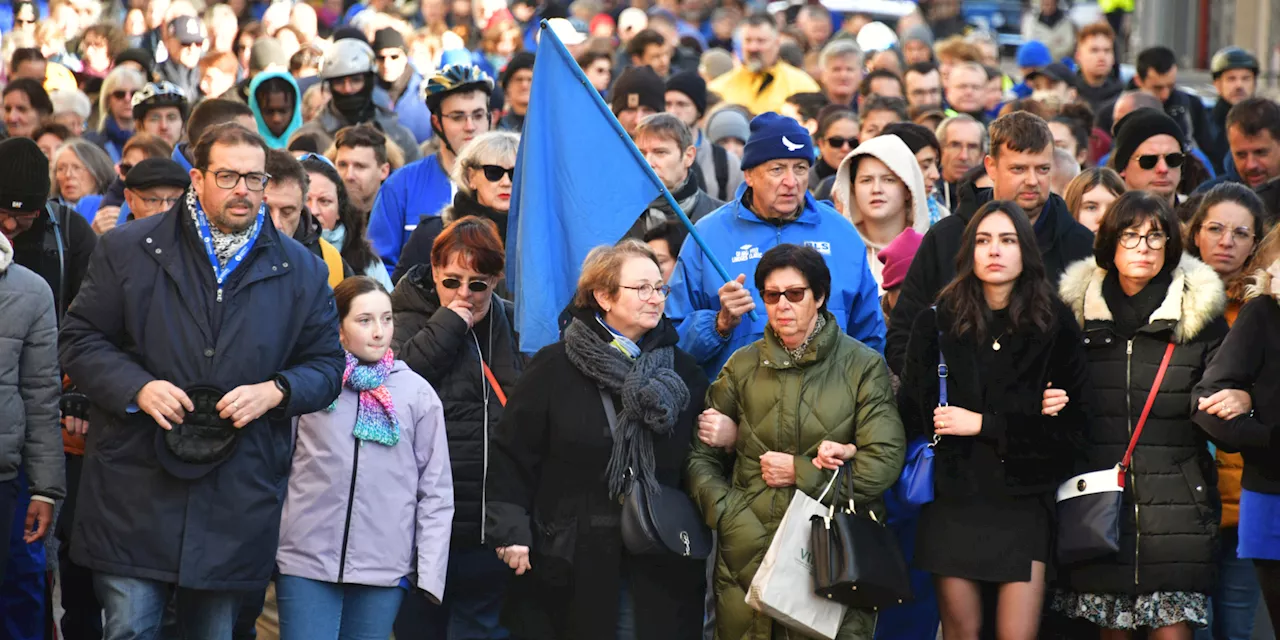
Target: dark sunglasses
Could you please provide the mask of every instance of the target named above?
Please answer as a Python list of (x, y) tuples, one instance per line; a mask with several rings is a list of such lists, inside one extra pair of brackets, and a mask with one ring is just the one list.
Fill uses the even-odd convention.
[(491, 182), (499, 182), (504, 175), (513, 179), (514, 173), (514, 168), (506, 168), (495, 165), (483, 165), (481, 168), (486, 179)]
[(804, 300), (808, 290), (805, 286), (797, 288), (792, 288), (782, 291), (765, 290), (761, 291), (761, 296), (766, 305), (772, 305), (777, 304), (781, 297), (785, 296), (790, 303), (799, 303)]
[(129, 90), (116, 90), (111, 93), (111, 97), (117, 100), (122, 100), (127, 98), (131, 98), (135, 91)]
[(383, 61), (391, 61), (398, 60), (404, 55), (399, 53), (388, 53), (386, 54), (379, 54), (377, 57), (378, 60)]
[[(1141, 155), (1136, 158), (1141, 169), (1148, 170), (1154, 169), (1157, 165), (1159, 160), (1162, 156), (1158, 155)], [(1163, 155), (1166, 165), (1170, 168), (1177, 168), (1183, 165), (1185, 158), (1185, 154), (1178, 152)]]
[[(473, 280), (467, 284), (467, 288), (472, 292), (481, 293), (489, 290), (489, 284), (483, 281)], [(462, 285), (462, 281), (455, 278), (445, 278), (440, 282), (444, 287), (451, 290), (459, 289)]]
[(846, 146), (852, 148), (857, 146), (858, 142), (857, 138), (847, 138), (831, 136), (826, 138), (827, 144), (832, 147), (838, 148), (842, 148)]
[(134, 166), (132, 163), (127, 163), (121, 162), (119, 165), (120, 173), (126, 176)]

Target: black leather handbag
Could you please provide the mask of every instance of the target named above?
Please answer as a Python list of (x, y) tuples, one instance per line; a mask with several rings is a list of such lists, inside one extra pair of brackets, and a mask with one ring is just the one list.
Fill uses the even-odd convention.
[[(688, 495), (679, 489), (660, 484), (660, 492), (650, 498), (634, 479), (622, 503), (621, 529), (624, 546), (632, 555), (671, 554), (701, 560), (707, 558), (711, 550), (711, 536), (696, 507)], [(617, 432), (617, 416), (611, 395), (601, 387), (600, 391), (611, 432)]]
[(912, 598), (908, 567), (892, 533), (867, 510), (865, 516), (856, 512), (853, 497), (852, 473), (840, 468), (835, 475), (845, 474), (845, 503), (841, 506), (839, 496), (833, 500), (826, 516), (816, 515), (811, 518), (811, 547), (813, 558), (815, 594), (852, 607), (870, 609), (897, 605)]

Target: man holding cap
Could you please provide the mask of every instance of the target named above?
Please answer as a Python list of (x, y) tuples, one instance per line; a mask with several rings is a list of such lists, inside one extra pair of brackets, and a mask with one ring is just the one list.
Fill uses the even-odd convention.
[(707, 100), (706, 82), (696, 71), (676, 73), (666, 81), (665, 110), (680, 119), (694, 133), (697, 152), (694, 169), (704, 190), (718, 200), (727, 201), (743, 181), (740, 158), (713, 144), (699, 124), (706, 112)]
[(638, 122), (645, 117), (665, 110), (665, 97), (666, 89), (663, 81), (652, 68), (645, 66), (629, 68), (619, 76), (610, 93), (612, 111), (628, 134), (633, 136)]
[(167, 59), (156, 67), (155, 72), (159, 79), (170, 82), (182, 89), (187, 97), (193, 102), (202, 96), (199, 89), (200, 77), (199, 62), (203, 54), (205, 35), (201, 22), (196, 17), (183, 15), (175, 18), (166, 25), (163, 41), (168, 53)]
[(1111, 165), (1124, 179), (1127, 188), (1131, 190), (1145, 190), (1168, 200), (1171, 206), (1176, 205), (1177, 188), (1181, 180), (1181, 168), (1185, 160), (1185, 149), (1182, 139), (1182, 130), (1174, 120), (1162, 111), (1154, 109), (1140, 109), (1126, 116), (1118, 123)]
[[(735, 279), (725, 284), (698, 243), (685, 242), (672, 277), (666, 315), (679, 324), (680, 346), (696, 358), (710, 376), (716, 374), (734, 351), (763, 337), (764, 307), (749, 277), (765, 252), (783, 242), (816, 248), (827, 260), (832, 279), (827, 305), (845, 332), (876, 350), (883, 351), (885, 327), (879, 304), (879, 289), (866, 261), (867, 250), (856, 230), (831, 207), (814, 199), (808, 192), (809, 175), (816, 154), (809, 132), (794, 120), (774, 113), (764, 113), (752, 120), (743, 160), (745, 183), (735, 194), (736, 199), (704, 217), (696, 226), (710, 249)], [(742, 322), (751, 310), (759, 310), (759, 321)]]
[(420, 88), (424, 78), (409, 62), (406, 44), (402, 34), (394, 28), (387, 27), (376, 31), (372, 45), (376, 58), (375, 63), (378, 86), (386, 91), (402, 126), (410, 130), (419, 144), (432, 137), (430, 112), (420, 95)]
[(137, 164), (126, 174), (124, 196), (128, 209), (128, 220), (143, 219), (166, 212), (177, 203), (190, 183), (189, 175), (174, 160), (167, 158), (148, 158)]
[(510, 131), (518, 134), (522, 132), (523, 125), (530, 101), (535, 55), (529, 52), (519, 52), (511, 58), (499, 77), (506, 103), (504, 116), (497, 122), (496, 130)]

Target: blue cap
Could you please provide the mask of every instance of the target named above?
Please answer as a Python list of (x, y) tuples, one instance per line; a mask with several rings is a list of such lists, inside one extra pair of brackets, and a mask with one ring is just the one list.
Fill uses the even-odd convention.
[(1021, 68), (1039, 68), (1053, 63), (1053, 57), (1045, 43), (1033, 40), (1024, 43), (1017, 49), (1016, 58), (1016, 64)]
[(794, 119), (771, 112), (766, 112), (754, 118), (750, 124), (750, 136), (745, 146), (741, 169), (746, 170), (775, 159), (803, 159), (812, 164), (816, 156), (812, 140), (807, 130)]

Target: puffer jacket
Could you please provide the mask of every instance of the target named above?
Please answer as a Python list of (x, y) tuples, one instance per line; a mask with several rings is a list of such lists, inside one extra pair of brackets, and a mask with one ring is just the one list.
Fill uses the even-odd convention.
[(1072, 264), (1063, 275), (1059, 293), (1083, 327), (1090, 377), (1096, 391), (1095, 418), (1089, 427), (1085, 472), (1109, 468), (1121, 461), (1147, 399), (1168, 343), (1176, 345), (1171, 361), (1135, 451), (1125, 487), (1120, 549), (1116, 555), (1063, 568), (1064, 587), (1076, 592), (1138, 595), (1159, 591), (1210, 592), (1216, 581), (1220, 508), (1215, 464), (1207, 448), (1207, 437), (1192, 421), (1193, 388), (1198, 384), (1229, 328), (1221, 315), (1226, 299), (1220, 276), (1203, 263), (1185, 254), (1172, 272), (1172, 281), (1163, 302), (1130, 340), (1118, 334), (1102, 291), (1106, 272), (1091, 258)]
[(503, 407), (484, 377), (477, 349), (482, 353), (504, 393), (510, 394), (514, 389), (523, 364), (514, 336), (514, 312), (511, 304), (494, 295), (490, 312), (471, 329), (458, 314), (440, 305), (429, 264), (413, 268), (392, 293), (395, 329), (392, 344), (397, 356), (432, 385), (443, 403), (449, 455), (453, 470), (454, 514), (451, 545), (456, 548), (474, 548), (484, 543), (485, 488), (491, 439), (503, 412)]
[(26, 468), (32, 494), (58, 499), (65, 495), (64, 462), (59, 423), (59, 400), (61, 388), (57, 350), (57, 322), (54, 297), (50, 288), (38, 274), (13, 262), (13, 249), (6, 237), (0, 234), (0, 416), (4, 416), (0, 432), (0, 482), (7, 482), (17, 477), (21, 468)]
[[(850, 467), (854, 477), (855, 502), (872, 511), (882, 523), (885, 515), (882, 495), (898, 477), (904, 462), (905, 438), (885, 364), (877, 352), (843, 333), (830, 312), (823, 311), (826, 322), (801, 360), (793, 361), (771, 329), (763, 338), (735, 352), (709, 390), (706, 403), (737, 422), (739, 429), (735, 452), (712, 449), (696, 439), (688, 464), (689, 490), (708, 524), (720, 533), (714, 580), (718, 640), (768, 640), (774, 636), (773, 621), (745, 604), (746, 593), (796, 490), (817, 498), (831, 474), (811, 464), (823, 440), (855, 444), (858, 449)], [(769, 488), (763, 480), (759, 458), (769, 450), (795, 455), (795, 487)], [(871, 639), (875, 624), (875, 612), (849, 608), (837, 637), (841, 640)]]

